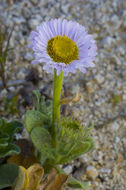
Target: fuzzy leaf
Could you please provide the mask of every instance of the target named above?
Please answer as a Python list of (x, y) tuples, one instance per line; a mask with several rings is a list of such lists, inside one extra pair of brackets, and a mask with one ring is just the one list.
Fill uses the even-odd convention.
[(1, 131), (6, 134), (9, 135), (10, 141), (11, 141), (15, 133), (23, 128), (23, 127), (22, 123), (21, 123), (17, 121), (6, 122), (4, 119), (0, 119), (0, 131)]
[(0, 158), (5, 158), (3, 157), (9, 156), (15, 154), (19, 154), (20, 153), (20, 149), (17, 145), (13, 144), (8, 144), (8, 146), (1, 146), (1, 143), (0, 146)]
[(9, 136), (8, 134), (4, 133), (1, 131), (0, 132), (0, 146), (5, 143), (8, 144)]
[(19, 154), (20, 153), (20, 149), (17, 145), (13, 144), (13, 141), (15, 132), (19, 131), (23, 126), (20, 122), (16, 121), (7, 122), (6, 120), (2, 119), (0, 119), (0, 158), (1, 158), (15, 154)]
[(71, 148), (71, 150), (69, 150), (67, 154), (64, 156), (62, 156), (60, 161), (58, 162), (61, 164), (69, 162), (75, 159), (81, 155), (87, 153), (90, 148), (91, 145), (90, 142), (81, 142), (83, 143), (74, 146), (74, 144)]
[(35, 109), (38, 111), (40, 111), (40, 99), (41, 95), (39, 91), (33, 90), (33, 94), (34, 94), (36, 100), (35, 103)]
[(35, 128), (34, 128), (31, 133), (31, 137), (32, 141), (35, 146), (39, 151), (40, 152), (44, 155), (43, 156), (47, 157), (51, 159), (52, 158), (56, 158), (53, 155), (53, 149), (51, 145), (52, 141), (51, 137), (49, 133), (46, 129), (39, 127)]
[(43, 95), (41, 98), (40, 107), (40, 111), (47, 116), (46, 121), (45, 119), (45, 123), (48, 123), (49, 124), (52, 119), (52, 101), (48, 100), (49, 101), (45, 101), (45, 97)]
[(55, 162), (55, 164), (62, 164), (67, 163), (75, 159), (81, 155), (86, 153), (90, 151), (94, 146), (94, 144), (92, 138), (90, 138), (90, 129), (89, 127), (85, 127), (82, 125), (81, 125), (79, 121), (72, 121), (71, 118), (69, 119), (63, 120), (61, 121), (61, 125), (59, 125), (58, 138), (57, 136), (58, 142), (57, 153), (58, 157), (56, 157)]
[(2, 138), (0, 144), (0, 149), (4, 147), (7, 147), (8, 146), (8, 142), (3, 141), (2, 143)]
[(0, 189), (6, 188), (7, 187), (11, 187), (14, 182), (16, 179), (18, 175), (19, 167), (17, 165), (13, 164), (5, 164), (1, 166), (0, 167)]
[(28, 132), (31, 133), (32, 129), (33, 129), (37, 127), (42, 127), (43, 123), (43, 121), (45, 117), (41, 112), (33, 110), (30, 110), (32, 111), (28, 111), (26, 114), (25, 119), (25, 125)]
[(71, 177), (69, 181), (68, 186), (72, 187), (73, 188), (80, 188), (86, 190), (84, 189), (88, 188), (89, 185), (88, 182), (82, 182), (78, 180), (73, 177)]
[(81, 142), (77, 143), (75, 148), (73, 148), (72, 152), (71, 150), (69, 154), (74, 155), (72, 156), (73, 158), (71, 159), (74, 159), (79, 156), (88, 152), (93, 148), (93, 140), (91, 138), (87, 139), (85, 142)]

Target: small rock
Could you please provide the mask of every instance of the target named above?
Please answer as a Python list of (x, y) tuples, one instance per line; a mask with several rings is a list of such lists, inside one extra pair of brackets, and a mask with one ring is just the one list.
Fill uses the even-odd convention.
[(119, 154), (117, 157), (117, 162), (118, 164), (122, 163), (124, 159), (123, 160), (123, 156)]
[(61, 9), (65, 14), (68, 14), (69, 8), (70, 5), (68, 4), (64, 5), (61, 7)]
[(111, 169), (101, 168), (100, 171), (102, 173), (106, 173), (110, 174), (111, 173)]
[(101, 75), (99, 74), (95, 77), (98, 83), (101, 84), (104, 82), (104, 77)]
[(122, 97), (123, 100), (126, 101), (126, 93), (124, 93)]
[(116, 30), (119, 29), (120, 25), (121, 25), (122, 21), (118, 16), (114, 14), (111, 18), (110, 20), (111, 24), (111, 28), (112, 30)]
[(6, 97), (7, 93), (8, 93), (6, 89), (4, 89), (0, 92), (0, 96), (1, 98)]
[(117, 64), (117, 65), (121, 65), (122, 64), (120, 59), (115, 55), (112, 55), (111, 60), (111, 62)]
[[(41, 0), (39, 3), (40, 8), (41, 7), (45, 6), (46, 2), (47, 3), (45, 0)], [(56, 5), (58, 3), (57, 1)]]
[(70, 174), (72, 171), (72, 167), (73, 166), (69, 165), (68, 166), (64, 168), (64, 172), (67, 174)]
[(24, 69), (21, 69), (18, 73), (17, 77), (18, 75), (18, 79), (24, 79), (25, 77), (25, 73)]
[(112, 128), (114, 131), (118, 130), (120, 126), (119, 125), (117, 122), (113, 122), (112, 124)]
[(24, 57), (27, 61), (31, 61), (33, 58), (33, 56), (31, 52), (27, 52)]
[(12, 7), (13, 3), (13, 0), (7, 0), (7, 3), (11, 5)]
[(10, 90), (8, 91), (15, 92), (15, 87), (11, 86), (8, 88)]
[(104, 48), (106, 48), (110, 47), (114, 44), (115, 40), (116, 39), (114, 39), (110, 36), (108, 36), (104, 38), (101, 43), (102, 43)]
[(94, 180), (95, 180), (98, 175), (98, 172), (96, 168), (92, 166), (88, 166), (86, 172), (87, 175), (89, 179)]
[(34, 4), (37, 4), (38, 2), (38, 0), (32, 0), (30, 1)]
[(26, 20), (22, 17), (16, 16), (18, 17), (14, 17), (13, 19), (15, 23), (19, 25), (19, 24), (26, 23)]
[(115, 142), (118, 143), (120, 142), (120, 139), (117, 135), (115, 138)]
[(40, 15), (36, 15), (36, 17), (32, 18), (28, 21), (28, 26), (29, 24), (30, 29), (35, 29), (35, 27), (39, 25), (42, 21), (42, 17)]

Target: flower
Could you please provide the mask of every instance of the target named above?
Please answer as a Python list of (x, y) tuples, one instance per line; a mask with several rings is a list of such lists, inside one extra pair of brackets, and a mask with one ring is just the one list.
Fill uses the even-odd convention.
[(65, 76), (67, 76), (69, 72), (74, 73), (75, 73), (77, 69), (81, 70), (84, 74), (86, 72), (86, 68), (93, 67), (94, 67), (94, 63), (93, 62), (97, 53), (96, 51), (97, 49), (95, 42), (93, 39), (92, 35), (89, 35), (83, 26), (77, 23), (78, 22), (64, 20), (60, 19), (52, 19), (52, 20), (45, 22), (41, 23), (38, 27), (37, 25), (36, 31), (31, 32), (29, 49), (30, 48), (33, 50), (35, 55), (35, 59), (32, 63), (36, 64), (37, 63), (43, 63), (43, 68), (47, 73), (51, 73), (55, 68), (57, 71), (57, 75), (59, 75), (61, 71), (63, 71)]

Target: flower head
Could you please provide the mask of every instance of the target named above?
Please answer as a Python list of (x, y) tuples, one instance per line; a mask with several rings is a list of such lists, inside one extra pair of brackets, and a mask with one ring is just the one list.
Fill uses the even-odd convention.
[(51, 20), (47, 22), (44, 22), (37, 27), (35, 31), (31, 32), (30, 44), (29, 47), (33, 50), (35, 55), (35, 60), (31, 63), (43, 63), (43, 68), (47, 73), (51, 73), (55, 69), (57, 70), (57, 74), (58, 76), (62, 70), (65, 74), (63, 75), (68, 75), (69, 72), (75, 73), (77, 69), (78, 69), (85, 73), (86, 72), (86, 68), (90, 67), (94, 67), (94, 63), (93, 62), (97, 53), (96, 52), (97, 48), (93, 39), (92, 35), (89, 35), (83, 26), (73, 21), (70, 21), (58, 19)]

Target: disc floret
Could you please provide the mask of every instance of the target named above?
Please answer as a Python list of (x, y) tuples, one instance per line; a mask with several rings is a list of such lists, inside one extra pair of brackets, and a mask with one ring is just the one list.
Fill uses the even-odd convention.
[(78, 48), (75, 43), (75, 42), (71, 40), (71, 39), (66, 36), (58, 36), (53, 38), (48, 41), (47, 50), (48, 53), (53, 60), (53, 61), (61, 63), (62, 62), (66, 64), (68, 64), (73, 61), (76, 60), (78, 60)]

